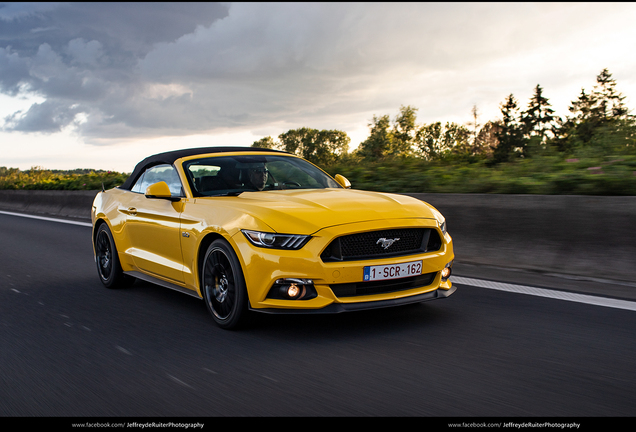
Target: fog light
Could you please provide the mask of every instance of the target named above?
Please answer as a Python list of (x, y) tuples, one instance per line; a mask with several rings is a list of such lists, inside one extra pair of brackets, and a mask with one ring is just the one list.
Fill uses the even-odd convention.
[(453, 261), (450, 261), (441, 272), (441, 281), (444, 282), (451, 276), (452, 271), (452, 267)]
[(298, 297), (301, 292), (301, 291), (297, 284), (292, 282), (289, 287), (287, 291), (287, 295), (291, 298), (295, 298)]
[(289, 278), (285, 278), (281, 279), (277, 279), (266, 297), (273, 299), (292, 300), (308, 300), (317, 297), (317, 293), (313, 284), (313, 280), (309, 279)]

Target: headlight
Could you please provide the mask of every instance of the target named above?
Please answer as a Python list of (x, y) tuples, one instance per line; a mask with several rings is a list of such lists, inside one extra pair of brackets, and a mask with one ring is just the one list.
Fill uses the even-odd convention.
[(441, 221), (438, 221), (439, 223), (440, 228), (443, 234), (446, 235), (447, 233), (447, 227), (445, 219)]
[(258, 247), (277, 249), (297, 250), (303, 247), (311, 237), (304, 235), (282, 234), (252, 231), (248, 230), (241, 230), (248, 240), (254, 245)]

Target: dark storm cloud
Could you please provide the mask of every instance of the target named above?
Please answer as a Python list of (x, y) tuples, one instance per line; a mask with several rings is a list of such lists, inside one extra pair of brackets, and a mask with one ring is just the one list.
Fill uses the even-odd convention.
[(20, 117), (18, 113), (8, 116), (5, 120), (10, 130), (25, 132), (37, 131), (49, 133), (58, 132), (65, 126), (69, 125), (74, 121), (75, 116), (82, 111), (78, 105), (70, 106), (65, 103), (47, 100), (41, 103), (34, 103), (28, 110), (24, 116)]
[(48, 43), (54, 51), (59, 52), (73, 39), (79, 38), (98, 41), (106, 47), (111, 55), (119, 53), (137, 56), (142, 56), (150, 50), (154, 43), (172, 41), (187, 33), (193, 32), (197, 25), (208, 26), (215, 21), (227, 15), (227, 6), (216, 3), (134, 3), (130, 2), (112, 3), (74, 3), (0, 3), (0, 45), (4, 46), (9, 45), (20, 54), (28, 56), (34, 54), (42, 43)]
[(72, 113), (84, 112), (89, 118), (86, 127), (95, 122), (111, 124), (122, 108), (129, 107), (140, 87), (139, 78), (134, 70), (139, 59), (146, 55), (156, 43), (172, 41), (195, 30), (198, 25), (207, 26), (227, 15), (227, 5), (207, 3), (0, 3), (0, 91), (9, 95), (24, 93), (36, 94), (47, 99), (46, 103), (32, 106), (28, 111), (15, 113), (5, 119), (5, 130), (35, 131), (48, 132), (58, 130), (74, 121)]

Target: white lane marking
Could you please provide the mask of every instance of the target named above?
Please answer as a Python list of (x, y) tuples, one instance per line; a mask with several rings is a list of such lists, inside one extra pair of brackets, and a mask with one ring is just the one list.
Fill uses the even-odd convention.
[(262, 375), (262, 377), (272, 381), (274, 382), (278, 382), (279, 381), (275, 379), (264, 375)]
[(607, 307), (636, 311), (636, 302), (575, 293), (534, 287), (476, 279), (455, 276), (451, 276), (451, 281), (455, 283), (485, 288), (543, 297)]
[(41, 220), (50, 221), (61, 223), (91, 227), (92, 227), (92, 224), (88, 222), (84, 222), (68, 220), (59, 219), (40, 216), (17, 213), (4, 211), (0, 211), (0, 214), (4, 214), (9, 215), (29, 218)]
[(167, 374), (168, 377), (177, 383), (190, 388), (194, 390), (194, 387), (193, 387), (181, 380), (169, 374)]
[(122, 352), (128, 355), (132, 355), (133, 354), (124, 348), (120, 346), (116, 346), (117, 349)]

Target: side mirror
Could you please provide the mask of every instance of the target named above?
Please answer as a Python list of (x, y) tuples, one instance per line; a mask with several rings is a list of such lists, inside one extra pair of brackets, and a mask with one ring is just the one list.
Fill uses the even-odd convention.
[(161, 181), (151, 185), (146, 188), (145, 194), (146, 198), (153, 199), (166, 199), (172, 201), (180, 201), (180, 197), (172, 197), (169, 187), (165, 181)]
[(351, 183), (343, 176), (339, 174), (336, 174), (335, 179), (342, 187), (346, 189), (351, 188)]

